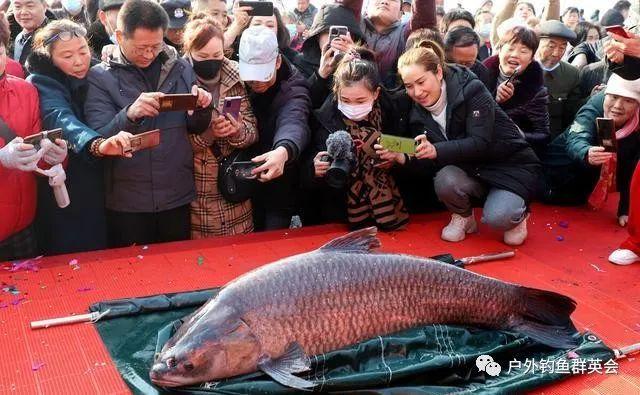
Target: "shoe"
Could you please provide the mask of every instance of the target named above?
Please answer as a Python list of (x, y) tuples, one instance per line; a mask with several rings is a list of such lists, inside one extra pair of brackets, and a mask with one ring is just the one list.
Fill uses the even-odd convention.
[(612, 263), (619, 265), (629, 265), (637, 261), (640, 261), (640, 257), (632, 251), (627, 249), (618, 249), (613, 251), (609, 257), (608, 260)]
[(527, 224), (528, 214), (518, 225), (511, 229), (504, 232), (503, 240), (505, 244), (512, 246), (518, 246), (524, 243), (528, 235)]
[(469, 217), (464, 217), (458, 214), (452, 214), (450, 223), (442, 229), (441, 238), (446, 241), (453, 242), (458, 242), (464, 240), (467, 233), (473, 233), (477, 232), (477, 223), (472, 211), (472, 213)]

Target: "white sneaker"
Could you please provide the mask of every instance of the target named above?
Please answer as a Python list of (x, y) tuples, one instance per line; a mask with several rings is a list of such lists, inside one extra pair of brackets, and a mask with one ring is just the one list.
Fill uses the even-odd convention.
[(504, 232), (503, 240), (505, 244), (512, 246), (518, 246), (524, 243), (528, 235), (527, 224), (528, 214), (517, 226), (511, 229)]
[(454, 213), (451, 217), (450, 223), (442, 229), (441, 238), (446, 241), (453, 242), (458, 242), (464, 240), (467, 233), (472, 233), (477, 232), (477, 223), (472, 211), (471, 216), (465, 217)]
[(609, 257), (608, 260), (612, 263), (619, 265), (629, 265), (637, 261), (640, 261), (640, 257), (632, 251), (627, 249), (618, 249), (613, 251)]

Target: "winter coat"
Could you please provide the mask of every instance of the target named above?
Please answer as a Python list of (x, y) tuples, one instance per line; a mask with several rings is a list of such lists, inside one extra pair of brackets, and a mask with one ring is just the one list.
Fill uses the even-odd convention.
[(629, 80), (635, 80), (640, 78), (640, 58), (629, 56), (624, 56), (623, 64), (618, 64), (610, 62), (607, 58), (610, 71), (617, 74), (624, 79)]
[[(563, 142), (566, 156), (556, 155), (553, 161), (549, 162), (544, 162), (553, 165), (561, 165), (578, 164), (587, 169), (597, 169), (587, 163), (587, 154), (590, 147), (599, 145), (596, 124), (596, 118), (604, 116), (604, 104), (605, 92), (600, 92), (592, 97), (578, 112), (572, 125), (554, 141), (554, 146), (562, 146)], [(617, 188), (620, 193), (620, 199), (618, 207), (618, 215), (628, 215), (630, 194), (629, 187), (634, 170), (640, 157), (640, 127), (639, 130), (622, 139), (617, 141), (618, 148), (616, 176)]]
[(165, 211), (189, 204), (195, 197), (193, 173), (193, 153), (188, 136), (189, 132), (202, 133), (210, 123), (211, 113), (208, 109), (196, 111), (192, 117), (185, 112), (163, 112), (155, 118), (144, 118), (134, 123), (127, 118), (128, 107), (144, 92), (161, 92), (169, 94), (190, 93), (192, 86), (196, 84), (196, 76), (191, 66), (183, 59), (178, 58), (176, 50), (165, 45), (157, 61), (162, 62), (158, 86), (150, 86), (139, 69), (125, 60), (120, 51), (116, 51), (108, 63), (104, 62), (92, 68), (88, 76), (89, 85), (85, 107), (85, 116), (88, 125), (102, 135), (108, 138), (123, 130), (135, 134), (161, 128), (160, 146), (138, 152), (131, 158), (114, 157), (105, 160), (106, 208), (121, 212), (146, 213)]
[[(245, 87), (239, 77), (238, 63), (223, 58), (220, 74), (220, 80), (215, 87), (199, 80), (199, 85), (212, 92), (216, 88), (219, 92), (219, 102), (215, 105), (217, 110), (222, 108), (225, 97), (242, 96), (240, 111), (242, 118), (243, 128), (240, 133), (232, 138), (215, 139), (214, 143), (219, 150), (220, 156), (216, 156), (211, 146), (203, 135), (190, 134), (190, 138), (194, 154), (194, 174), (196, 182), (196, 198), (191, 205), (191, 239), (197, 239), (218, 236), (248, 233), (253, 230), (252, 209), (250, 199), (240, 203), (233, 203), (226, 201), (220, 192), (218, 181), (219, 162), (222, 158), (231, 155), (238, 150), (243, 150), (255, 143), (257, 139), (257, 123), (250, 104)], [(205, 134), (211, 132), (211, 124)]]
[[(346, 222), (347, 189), (338, 189), (328, 186), (323, 178), (315, 177), (314, 159), (318, 152), (327, 151), (326, 141), (330, 134), (340, 130), (347, 130), (343, 115), (337, 107), (337, 101), (334, 94), (329, 94), (322, 106), (314, 111), (311, 122), (312, 132), (312, 140), (301, 161), (301, 185), (304, 191), (303, 218), (305, 224), (317, 224), (331, 222)], [(380, 106), (382, 118), (382, 128), (381, 133), (399, 136), (406, 132), (406, 118), (411, 104), (409, 99), (403, 91), (391, 93), (382, 87), (377, 101)], [(397, 184), (403, 197), (405, 196), (403, 185)]]
[[(388, 88), (394, 88), (398, 86), (397, 67), (397, 62), (399, 58), (405, 50), (405, 43), (410, 33), (415, 30), (422, 28), (437, 29), (436, 12), (435, 0), (413, 0), (411, 19), (405, 22), (399, 20), (389, 26), (386, 30), (378, 32), (370, 19), (364, 17), (361, 21), (361, 29), (364, 33), (368, 48), (374, 51), (378, 58), (378, 67), (384, 86)], [(343, 5), (353, 10), (356, 16), (360, 17), (363, 4), (363, 0), (342, 0)]]
[(497, 105), (492, 95), (476, 77), (465, 68), (450, 65), (445, 74), (447, 97), (446, 118), (446, 136), (441, 133), (439, 127), (429, 112), (417, 103), (413, 102), (408, 121), (412, 137), (425, 133), (427, 138), (436, 148), (437, 156), (436, 160), (421, 160), (413, 159), (405, 166), (430, 166), (437, 170), (448, 165), (455, 165), (466, 171), (470, 176), (480, 179), (491, 187), (510, 191), (518, 195), (528, 202), (533, 198), (535, 191), (535, 182), (540, 173), (540, 166), (538, 158), (508, 115)]
[(63, 137), (69, 144), (69, 157), (66, 169), (67, 177), (66, 185), (71, 203), (68, 207), (62, 209), (57, 206), (51, 189), (44, 178), (39, 181), (36, 232), (38, 236), (38, 244), (45, 255), (59, 254), (103, 249), (107, 247), (104, 193), (104, 179), (102, 162), (93, 158), (89, 152), (90, 141), (102, 136), (84, 123), (84, 106), (88, 84), (87, 79), (80, 80), (66, 75), (52, 63), (48, 56), (32, 52), (27, 61), (27, 67), (30, 74), (28, 79), (39, 91), (42, 125), (44, 129), (62, 128)]
[[(36, 176), (31, 172), (25, 172), (13, 169), (7, 169), (0, 165), (0, 222), (0, 241), (4, 241), (9, 237), (27, 228), (33, 221), (36, 209)], [(0, 148), (2, 148), (17, 136), (24, 137), (41, 131), (38, 93), (35, 87), (26, 81), (6, 74), (0, 77), (0, 117), (16, 135), (0, 135)]]
[(7, 56), (6, 61), (7, 61), (5, 70), (7, 74), (12, 75), (15, 77), (23, 79), (25, 78), (25, 74), (21, 64), (14, 60), (8, 57)]
[[(544, 86), (544, 81), (542, 69), (538, 62), (532, 61), (524, 71), (514, 80), (515, 94), (508, 100), (499, 104), (500, 106), (520, 129), (527, 140), (537, 152), (541, 151), (550, 140), (550, 127), (547, 90)], [(495, 98), (499, 73), (499, 62), (498, 55), (494, 55), (483, 62), (489, 71), (489, 90)]]
[(544, 84), (547, 90), (549, 97), (548, 109), (550, 122), (551, 139), (562, 133), (573, 121), (576, 113), (583, 103), (583, 97), (581, 93), (579, 81), (579, 70), (575, 67), (563, 61), (552, 71), (544, 71)]
[[(276, 84), (265, 93), (259, 94), (252, 92), (249, 95), (258, 126), (258, 143), (251, 148), (257, 156), (281, 146), (287, 149), (289, 156), (283, 175), (276, 179), (265, 183), (259, 183), (252, 200), (260, 206), (268, 209), (291, 208), (296, 204), (297, 197), (298, 161), (300, 155), (308, 145), (311, 136), (308, 120), (311, 109), (308, 84), (303, 76), (283, 58), (280, 69), (278, 70)], [(268, 103), (263, 102), (266, 97), (270, 98)]]

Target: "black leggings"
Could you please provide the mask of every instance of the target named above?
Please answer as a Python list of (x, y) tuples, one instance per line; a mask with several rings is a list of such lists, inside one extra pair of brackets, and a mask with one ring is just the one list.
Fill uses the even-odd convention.
[(109, 241), (110, 247), (120, 247), (129, 246), (133, 244), (140, 244), (158, 243), (185, 240), (190, 238), (190, 205), (185, 205), (177, 208), (155, 213), (130, 213), (107, 210), (107, 220)]

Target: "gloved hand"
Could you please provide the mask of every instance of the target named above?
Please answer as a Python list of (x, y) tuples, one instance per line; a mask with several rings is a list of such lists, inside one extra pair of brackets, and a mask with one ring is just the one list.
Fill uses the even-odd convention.
[(44, 154), (43, 158), (45, 162), (51, 165), (55, 165), (63, 162), (66, 157), (68, 152), (67, 147), (66, 141), (61, 139), (57, 139), (55, 144), (48, 139), (43, 139), (40, 144), (42, 150)]
[(0, 149), (0, 164), (7, 169), (15, 169), (23, 171), (34, 171), (37, 167), (37, 163), (42, 156), (41, 152), (36, 151), (33, 145), (29, 144), (24, 144), (22, 137), (17, 137)]

